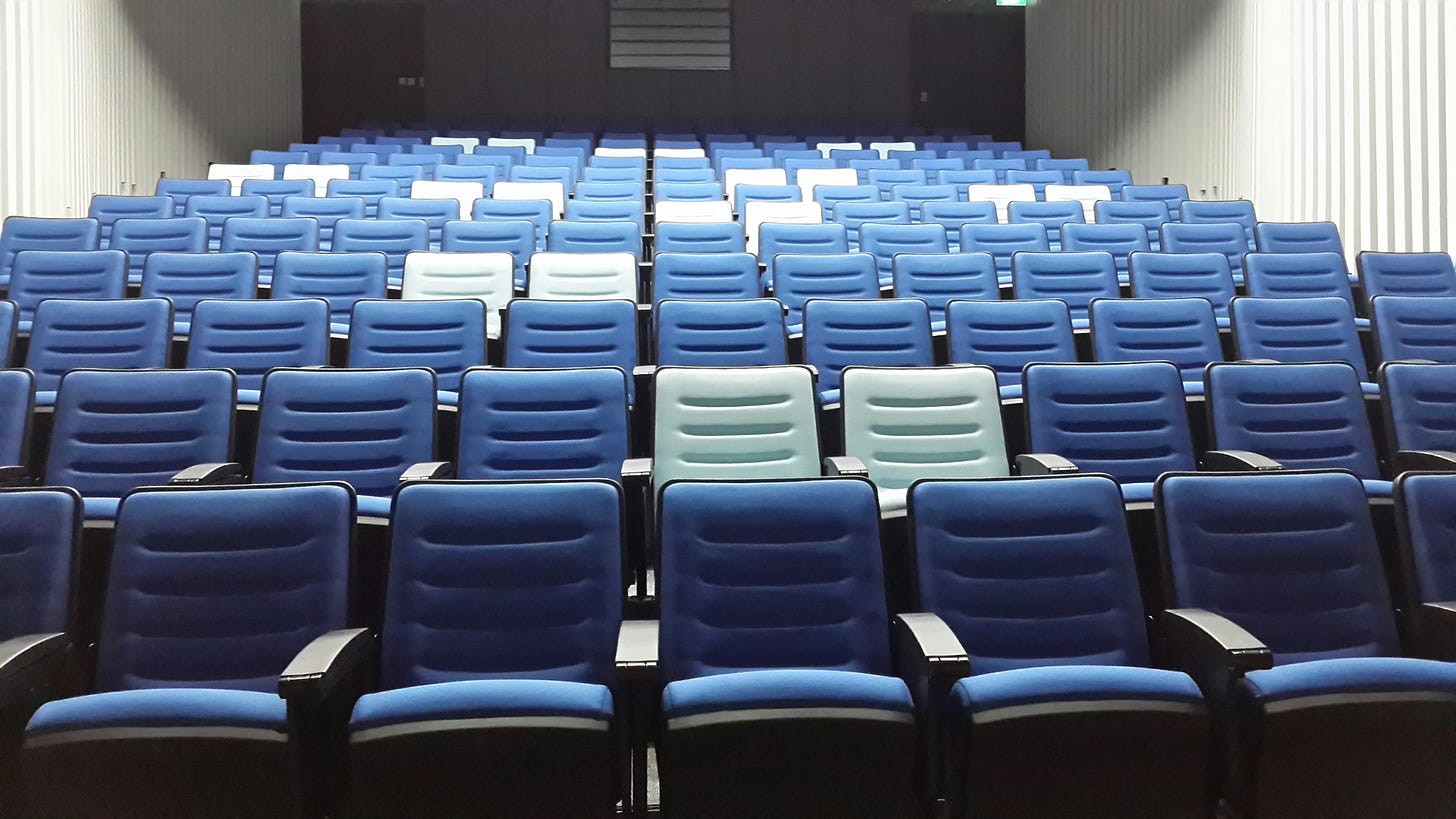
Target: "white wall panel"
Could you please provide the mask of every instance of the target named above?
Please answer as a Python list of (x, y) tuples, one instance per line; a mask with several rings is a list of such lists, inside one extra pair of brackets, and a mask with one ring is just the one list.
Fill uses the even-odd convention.
[(255, 147), (283, 147), (298, 136), (300, 113), (299, 0), (0, 0), (0, 216), (19, 213), (50, 216), (82, 214), (92, 192), (150, 194), (159, 175), (203, 176), (209, 162), (242, 162)]
[(1156, 182), (1165, 175), (1188, 184), (1194, 196), (1248, 197), (1265, 220), (1332, 220), (1339, 224), (1350, 254), (1363, 249), (1407, 250), (1448, 249), (1456, 237), (1456, 210), (1452, 174), (1456, 158), (1456, 7), (1450, 0), (1043, 0), (1028, 11), (1028, 126), (1031, 139), (1066, 155), (1087, 155), (1097, 167), (1129, 167), (1139, 182)]

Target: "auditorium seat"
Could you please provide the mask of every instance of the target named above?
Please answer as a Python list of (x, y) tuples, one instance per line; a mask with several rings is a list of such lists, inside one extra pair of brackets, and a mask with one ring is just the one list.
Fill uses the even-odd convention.
[(1123, 816), (1203, 817), (1210, 803), (1213, 728), (1207, 706), (1192, 678), (1156, 667), (1118, 485), (1101, 475), (1068, 475), (1049, 478), (922, 482), (910, 490), (918, 611), (900, 619), (931, 618), (958, 650), (960, 679), (931, 678), (935, 686), (921, 695), (935, 703), (933, 747), (942, 756), (948, 814), (953, 817), (1032, 816), (1095, 816), (1113, 808)]
[(1075, 185), (1074, 174), (1078, 172), (1085, 172), (1089, 170), (1088, 160), (1083, 158), (1059, 158), (1047, 159), (1036, 159), (1035, 169), (1041, 171), (1057, 171), (1062, 174), (1063, 180), (1062, 184)]
[(1204, 392), (1204, 370), (1209, 363), (1224, 360), (1215, 316), (1210, 302), (1197, 298), (1174, 299), (1096, 299), (1091, 304), (1089, 312), (1094, 358), (1100, 362), (1164, 361), (1174, 364), (1180, 370), (1185, 397), (1202, 396)]
[(820, 204), (823, 210), (823, 215), (826, 220), (832, 219), (835, 206), (844, 202), (880, 202), (881, 198), (878, 188), (867, 185), (814, 184), (812, 188), (812, 199)]
[(340, 197), (357, 197), (365, 202), (365, 218), (377, 218), (378, 203), (385, 197), (393, 197), (401, 194), (399, 183), (391, 180), (359, 180), (335, 180), (328, 183), (327, 196), (331, 198)]
[(1162, 226), (1160, 236), (1160, 252), (1176, 254), (1214, 252), (1222, 253), (1227, 256), (1236, 287), (1244, 284), (1244, 257), (1249, 250), (1242, 226), (1235, 223), (1204, 223), (1184, 224), (1170, 221)]
[(1147, 252), (1133, 252), (1129, 258), (1129, 275), (1133, 297), (1140, 299), (1167, 299), (1200, 298), (1208, 301), (1212, 306), (1220, 329), (1228, 328), (1230, 324), (1228, 308), (1236, 293), (1227, 258), (1223, 253), (1171, 254)]
[[(267, 285), (271, 282), (277, 257), (282, 251), (298, 251), (317, 252), (319, 248), (319, 224), (311, 218), (268, 218), (234, 217), (225, 222), (219, 250), (223, 252), (250, 251), (259, 255), (259, 284)], [(338, 226), (336, 222), (336, 244)]]
[(359, 173), (359, 181), (394, 181), (398, 186), (398, 196), (407, 198), (411, 196), (414, 184), (425, 179), (424, 167), (416, 166), (389, 166), (379, 165), (362, 168)]
[(1022, 396), (1021, 380), (1023, 368), (1032, 362), (1076, 362), (1077, 356), (1070, 314), (1065, 302), (1049, 299), (1012, 301), (976, 300), (958, 300), (950, 302), (946, 309), (947, 342), (949, 361), (953, 364), (981, 364), (989, 366), (996, 372), (1003, 401), (1019, 401)]
[(425, 199), (412, 197), (386, 197), (380, 200), (377, 217), (378, 221), (415, 220), (422, 221), (427, 225), (430, 249), (439, 251), (445, 223), (461, 219), (460, 203), (453, 198), (437, 199)]
[(1181, 204), (1189, 200), (1187, 186), (1180, 184), (1168, 184), (1164, 185), (1126, 185), (1121, 192), (1121, 202), (1160, 202), (1166, 205), (1169, 215), (1168, 221), (1178, 222), (1181, 217)]
[(910, 205), (912, 221), (921, 222), (924, 204), (933, 202), (942, 203), (958, 203), (958, 194), (954, 185), (907, 184), (893, 185), (889, 199), (893, 201), (903, 201)]
[[(480, 184), (484, 195), (488, 196), (497, 180), (505, 177), (505, 174), (500, 174), (497, 168), (489, 165), (468, 163), (470, 164), (442, 164), (435, 169), (434, 179), (439, 182), (470, 182)], [(462, 212), (469, 212), (468, 207)]]
[(343, 165), (350, 168), (350, 180), (359, 180), (363, 168), (381, 164), (374, 154), (364, 154), (346, 151), (326, 151), (320, 157), (320, 164), (333, 165)]
[(1058, 299), (1068, 304), (1075, 329), (1085, 329), (1088, 325), (1087, 313), (1090, 302), (1098, 298), (1118, 298), (1120, 293), (1115, 264), (1110, 252), (1092, 251), (1055, 253), (1017, 252), (1012, 257), (1012, 290), (1015, 299)]
[(902, 163), (898, 160), (873, 158), (874, 154), (867, 151), (861, 156), (866, 158), (850, 158), (838, 153), (838, 158), (834, 160), (839, 167), (854, 170), (859, 184), (873, 184), (869, 178), (870, 172), (879, 171), (897, 172), (903, 170)]
[(0, 365), (0, 369), (10, 368), (16, 349), (16, 339), (18, 320), (18, 309), (13, 301), (0, 301)]
[(422, 172), (422, 180), (433, 180), (435, 168), (443, 163), (444, 157), (436, 155), (403, 153), (397, 153), (389, 156), (381, 163), (388, 166), (405, 167), (419, 167)]
[(263, 196), (268, 203), (268, 212), (264, 215), (276, 217), (280, 216), (284, 197), (292, 196), (312, 196), (315, 191), (314, 183), (306, 178), (295, 180), (243, 180), (240, 196)]
[[(739, 185), (766, 186), (785, 186), (789, 184), (786, 173), (780, 168), (755, 168), (751, 169), (737, 168), (723, 172), (723, 179), (725, 194), (730, 201), (738, 202), (735, 193)], [(795, 199), (786, 201), (799, 201)], [(738, 212), (742, 210), (735, 208)]]
[(1356, 256), (1360, 287), (1367, 302), (1379, 296), (1456, 297), (1456, 270), (1448, 253), (1380, 253), (1365, 251)]
[(266, 197), (259, 195), (234, 196), (230, 195), (214, 196), (206, 195), (190, 196), (186, 206), (186, 216), (205, 219), (207, 239), (206, 250), (216, 252), (220, 250), (224, 227), (228, 220), (235, 217), (265, 218), (270, 216), (270, 206)]
[(273, 165), (259, 164), (211, 164), (208, 169), (207, 178), (213, 180), (226, 180), (230, 185), (232, 195), (241, 195), (242, 183), (246, 180), (273, 180), (278, 176), (278, 170)]
[(731, 212), (727, 221), (675, 221), (684, 214), (674, 213), (669, 210), (664, 218), (664, 205), (669, 203), (662, 203), (657, 206), (654, 247), (657, 254), (671, 253), (700, 254), (746, 253), (746, 238), (740, 226), (731, 221)]
[(726, 251), (708, 253), (660, 252), (655, 256), (652, 283), (652, 299), (654, 304), (666, 299), (728, 301), (759, 298), (762, 294), (757, 260), (751, 253)]
[(860, 202), (850, 201), (836, 204), (831, 215), (832, 221), (846, 227), (850, 250), (858, 252), (860, 239), (860, 227), (867, 223), (894, 224), (911, 224), (909, 204), (905, 202), (883, 201)]
[(1381, 366), (1379, 375), (1382, 391), (1386, 442), (1393, 475), (1420, 470), (1456, 472), (1456, 426), (1450, 422), (1456, 412), (1456, 393), (1451, 390), (1451, 378), (1456, 375), (1456, 364), (1420, 361), (1391, 361)]
[(957, 158), (919, 158), (910, 160), (910, 168), (926, 171), (928, 179), (935, 179), (937, 174), (941, 171), (963, 171), (967, 169), (965, 161)]
[(659, 366), (773, 366), (788, 364), (783, 307), (777, 300), (756, 298), (733, 301), (699, 301), (668, 298), (657, 303), (654, 326), (656, 362)]
[(628, 253), (632, 255), (635, 262), (640, 261), (642, 250), (641, 228), (637, 223), (626, 221), (600, 222), (593, 221), (554, 221), (548, 229), (547, 250), (553, 253), (585, 254)]
[(967, 201), (968, 197), (969, 187), (973, 185), (997, 185), (996, 175), (994, 171), (967, 170), (940, 171), (935, 174), (936, 184), (951, 184), (956, 186), (959, 201)]
[(1161, 252), (1161, 227), (1171, 220), (1166, 205), (1163, 201), (1114, 201), (1098, 201), (1094, 206), (1096, 224), (1134, 224), (1142, 226), (1147, 231), (1149, 244), (1153, 252)]
[(1456, 363), (1456, 297), (1389, 296), (1383, 294), (1372, 301), (1371, 327), (1376, 361), (1386, 362), (1408, 360), (1432, 361), (1442, 363)]
[(1081, 206), (1075, 202), (1024, 202), (1018, 201), (1009, 203), (1007, 214), (1009, 224), (1041, 224), (1046, 231), (1051, 252), (1061, 252), (1061, 231), (1065, 225), (1085, 222)]
[(1331, 222), (1308, 222), (1286, 223), (1260, 222), (1255, 229), (1257, 250), (1261, 252), (1280, 253), (1332, 252), (1344, 256), (1344, 249), (1336, 225)]
[(1096, 220), (1096, 207), (1099, 202), (1112, 201), (1114, 195), (1110, 188), (1105, 185), (1079, 184), (1066, 185), (1051, 182), (1045, 188), (1044, 197), (1047, 202), (1075, 202), (1081, 205), (1084, 222), (1092, 223)]
[[(664, 814), (704, 817), (752, 816), (913, 816), (921, 810), (915, 795), (916, 713), (907, 685), (893, 674), (874, 489), (867, 481), (839, 479), (726, 484), (685, 482), (665, 487), (661, 494), (662, 601), (657, 670), (662, 682), (662, 731), (657, 744)], [(743, 787), (723, 771), (754, 770), (752, 787)], [(722, 594), (725, 571), (748, 596)], [(801, 471), (813, 474), (818, 463), (807, 461)]]
[(757, 256), (765, 268), (764, 284), (772, 289), (777, 257), (788, 255), (843, 254), (849, 253), (847, 233), (843, 225), (814, 223), (806, 224), (770, 222), (761, 225)]
[(249, 252), (199, 254), (158, 252), (149, 256), (142, 276), (140, 298), (165, 298), (173, 304), (173, 334), (186, 337), (191, 331), (192, 316), (197, 304), (204, 299), (254, 299), (257, 293), (258, 265), (257, 255)]
[[(709, 200), (663, 200), (659, 198), (655, 202), (655, 222), (659, 231), (664, 223), (733, 223), (732, 205), (720, 198)], [(736, 230), (741, 233), (742, 229), (736, 226)]]
[(718, 202), (724, 199), (723, 186), (715, 181), (689, 182), (671, 182), (658, 180), (654, 188), (654, 201), (659, 206), (665, 202)]
[(1064, 185), (1065, 179), (1060, 171), (1016, 170), (1008, 170), (1005, 176), (1005, 183), (1010, 184), (1030, 184), (1034, 190), (1038, 201), (1047, 201), (1047, 188), (1051, 185)]
[(488, 338), (499, 338), (501, 328), (500, 312), (514, 296), (516, 262), (511, 253), (486, 251), (482, 252), (450, 252), (444, 253), (412, 252), (405, 258), (400, 298), (407, 301), (423, 301), (469, 299), (484, 303), (484, 335)]
[(389, 257), (383, 252), (340, 252), (326, 253), (285, 251), (278, 253), (272, 283), (271, 298), (280, 300), (318, 298), (329, 303), (330, 332), (341, 338), (350, 334), (350, 318), (355, 302), (361, 299), (386, 299), (389, 273)]
[(1231, 302), (1230, 309), (1233, 337), (1238, 358), (1267, 360), (1288, 363), (1341, 361), (1358, 371), (1366, 393), (1377, 394), (1359, 337), (1349, 301), (1336, 297), (1281, 299), (1242, 297)]
[(126, 295), (127, 273), (127, 255), (119, 250), (62, 251), (25, 250), (15, 254), (7, 296), (18, 310), (18, 333), (29, 334), (37, 305), (46, 299), (121, 299)]
[(851, 299), (874, 300), (880, 297), (879, 279), (874, 258), (867, 253), (850, 254), (827, 254), (781, 255), (776, 260), (776, 277), (772, 294), (784, 305), (786, 327), (791, 336), (803, 333), (803, 310), (808, 301), (815, 299)]
[(530, 258), (527, 292), (531, 299), (566, 300), (623, 299), (636, 302), (640, 292), (637, 257), (627, 252), (612, 252), (590, 253), (538, 252)]
[(1253, 203), (1247, 200), (1230, 200), (1226, 201), (1186, 201), (1180, 204), (1180, 221), (1185, 224), (1231, 223), (1240, 225), (1244, 230), (1249, 252), (1256, 249), (1255, 229), (1258, 222)]
[[(349, 528), (354, 499), (344, 486), (326, 484), (283, 487), (230, 487), (195, 490), (153, 489), (131, 493), (121, 505), (93, 679), (83, 694), (47, 703), (29, 720), (22, 753), (28, 809), (43, 815), (305, 815), (323, 811), (323, 774), (333, 762), (323, 757), (329, 714), (346, 708), (373, 646), (367, 631), (346, 631), (350, 569)], [(177, 373), (140, 376), (209, 377), (216, 373)], [(184, 630), (157, 626), (186, 623)]]
[[(812, 190), (814, 186), (821, 184), (847, 185), (864, 184), (859, 174), (851, 168), (845, 168), (836, 161), (828, 158), (788, 158), (783, 161), (783, 166), (790, 184), (797, 184), (803, 187), (807, 186), (806, 199), (812, 197)], [(807, 171), (811, 172), (801, 180), (800, 175)], [(853, 181), (850, 181), (850, 174), (854, 174)], [(826, 175), (825, 171), (835, 171)]]
[(918, 170), (888, 169), (875, 169), (868, 172), (866, 182), (878, 188), (882, 199), (888, 200), (892, 199), (893, 190), (896, 186), (905, 185), (925, 185), (929, 183), (926, 172)]
[[(18, 486), (24, 484), (27, 478), (38, 470), (39, 464), (32, 464), (31, 428), (34, 411), (35, 377), (30, 371), (22, 369), (0, 369), (0, 481), (7, 486)], [(0, 618), (0, 643), (24, 633), (14, 623), (29, 612), (14, 609), (6, 605)], [(12, 586), (7, 589), (7, 598), (25, 587)], [(14, 310), (10, 308), (0, 308), (0, 312), (10, 312), (13, 332)], [(6, 495), (0, 492), (0, 506)], [(39, 588), (42, 595), (50, 590)], [(10, 350), (5, 350), (7, 363)], [(9, 654), (0, 654), (8, 659)], [(23, 545), (18, 551), (25, 551)]]
[(1061, 227), (1061, 250), (1075, 252), (1102, 251), (1112, 254), (1120, 282), (1126, 283), (1130, 281), (1129, 260), (1131, 254), (1137, 252), (1148, 252), (1150, 248), (1145, 230), (1138, 225), (1120, 224), (1086, 224), (1078, 222), (1070, 222)]
[[(660, 186), (667, 184), (676, 185), (718, 183), (718, 176), (712, 168), (704, 166), (687, 168), (661, 167), (655, 167), (653, 174), (654, 186), (660, 191)], [(701, 195), (704, 189), (693, 189), (691, 192)], [(631, 177), (632, 181), (639, 181), (634, 170)]]
[(805, 362), (815, 367), (819, 375), (819, 400), (822, 405), (837, 405), (840, 401), (840, 374), (845, 367), (852, 365), (905, 367), (931, 367), (935, 364), (931, 336), (928, 309), (924, 302), (912, 299), (841, 300), (831, 299), (813, 299), (802, 306)]
[(494, 198), (476, 200), (470, 218), (475, 221), (528, 221), (534, 226), (535, 246), (537, 250), (545, 250), (550, 222), (559, 217), (553, 215), (552, 203), (545, 199), (528, 199), (514, 200)]
[(902, 253), (933, 254), (944, 254), (949, 252), (945, 232), (939, 225), (927, 224), (888, 224), (866, 223), (860, 227), (860, 250), (875, 257), (881, 287), (890, 287), (893, 283), (893, 260), (896, 255)]
[(984, 201), (978, 202), (959, 201), (949, 202), (927, 201), (921, 205), (920, 222), (938, 224), (945, 228), (950, 252), (954, 253), (963, 252), (960, 246), (961, 228), (967, 224), (998, 224), (998, 219), (994, 203)]
[[(1246, 292), (1249, 296), (1264, 298), (1300, 298), (1331, 297), (1343, 299), (1354, 313), (1355, 307), (1347, 268), (1343, 255), (1327, 252), (1299, 253), (1274, 253), (1250, 252), (1244, 256)], [(1356, 326), (1368, 326), (1368, 319), (1356, 318)]]
[(366, 217), (366, 203), (363, 198), (347, 197), (316, 197), (290, 196), (283, 200), (281, 216), (287, 218), (311, 218), (319, 224), (320, 250), (331, 250), (335, 225), (342, 219), (361, 219)]
[(224, 196), (231, 194), (231, 184), (226, 180), (204, 180), (163, 177), (156, 182), (155, 191), (156, 196), (168, 196), (172, 198), (175, 208), (173, 216), (184, 216), (187, 202), (190, 197), (196, 195)]
[(324, 367), (329, 363), (329, 304), (322, 299), (256, 300), (207, 299), (197, 303), (193, 309), (186, 362), (187, 369), (226, 369), (235, 373), (239, 408), (255, 409), (259, 402), (265, 373), (276, 368)]
[(746, 236), (746, 244), (748, 252), (758, 254), (760, 226), (766, 223), (809, 224), (822, 224), (822, 210), (818, 204), (813, 202), (759, 202), (748, 203), (742, 221)]
[(1456, 665), (1404, 658), (1376, 535), (1359, 480), (1343, 472), (1168, 476), (1159, 483), (1157, 499), (1172, 609), (1159, 619), (1173, 662), (1191, 673), (1211, 702), (1224, 702), (1221, 753), (1227, 754), (1226, 780), (1229, 806), (1248, 815), (1287, 816), (1439, 815), (1451, 804), (1456, 773)]
[[(631, 375), (639, 362), (636, 306), (628, 300), (550, 301), (531, 298), (513, 300), (505, 311), (504, 350), (502, 365), (509, 368), (542, 369), (613, 367)], [(635, 387), (628, 381), (629, 402), (635, 402)]]
[(331, 251), (336, 253), (345, 252), (381, 252), (387, 255), (390, 285), (398, 284), (402, 279), (405, 261), (410, 252), (430, 251), (429, 226), (422, 220), (405, 220), (345, 219), (338, 221), (335, 225)]
[(739, 184), (732, 188), (732, 200), (735, 212), (743, 214), (749, 202), (759, 201), (768, 202), (799, 202), (803, 201), (801, 189), (797, 186), (791, 185), (769, 185)]
[(572, 205), (583, 203), (612, 203), (635, 204), (640, 210), (644, 201), (643, 185), (631, 182), (580, 182), (577, 187), (575, 199), (566, 206), (567, 219), (571, 218)]
[(1028, 184), (1012, 185), (1003, 184), (989, 185), (971, 184), (967, 190), (968, 201), (988, 201), (994, 203), (997, 209), (998, 220), (1003, 223), (1009, 222), (1009, 205), (1013, 202), (1036, 202), (1035, 188)]
[(457, 218), (466, 218), (472, 212), (474, 202), (487, 196), (483, 183), (470, 181), (458, 181), (422, 180), (411, 187), (410, 198), (420, 200), (454, 201), (458, 204)]
[[(492, 190), (492, 200), (545, 200), (551, 203), (551, 213), (554, 219), (564, 215), (564, 208), (567, 192), (564, 184), (558, 181), (519, 181), (514, 178), (510, 181), (498, 182)], [(513, 176), (520, 168), (512, 168)]]
[(347, 367), (359, 369), (427, 367), (436, 375), (437, 403), (447, 406), (457, 405), (462, 374), (471, 368), (486, 365), (486, 304), (474, 299), (411, 301), (386, 300), (381, 296), (361, 298), (352, 302), (352, 314), (348, 319)]
[(1002, 185), (1008, 184), (1007, 173), (1014, 170), (1019, 171), (1026, 171), (1028, 166), (1026, 161), (1022, 159), (1009, 159), (998, 158), (994, 159), (977, 159), (970, 162), (973, 170), (986, 170), (995, 171), (997, 178), (997, 184)]
[(139, 283), (146, 259), (150, 253), (158, 251), (200, 253), (208, 250), (207, 224), (203, 219), (194, 217), (175, 217), (164, 219), (121, 219), (114, 223), (109, 249), (125, 251), (128, 261), (128, 279), (130, 283)]
[(79, 369), (152, 369), (166, 367), (169, 359), (172, 316), (171, 304), (163, 299), (81, 300), (50, 298), (39, 303), (35, 309), (25, 367), (35, 372), (37, 389), (36, 404), (44, 408), (53, 404), (61, 378), (69, 371)]
[(999, 300), (999, 291), (994, 259), (989, 254), (980, 252), (956, 253), (921, 253), (906, 252), (894, 254), (892, 266), (893, 294), (898, 299), (917, 299), (925, 303), (930, 311), (932, 332), (944, 332), (946, 325), (945, 311), (948, 304), (956, 300)]
[(120, 218), (164, 218), (176, 216), (174, 200), (167, 196), (113, 196), (96, 194), (91, 197), (87, 216), (97, 221), (100, 227), (100, 248), (107, 248), (113, 224)]

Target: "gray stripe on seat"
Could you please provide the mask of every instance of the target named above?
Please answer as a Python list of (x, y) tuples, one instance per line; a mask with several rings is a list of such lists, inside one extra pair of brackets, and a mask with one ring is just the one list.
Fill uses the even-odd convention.
[(76, 742), (130, 740), (194, 739), (198, 738), (277, 742), (284, 743), (288, 740), (286, 732), (269, 729), (216, 726), (203, 726), (149, 727), (132, 726), (70, 730), (25, 739), (24, 745), (29, 749)]
[(1203, 704), (1160, 700), (1136, 699), (1109, 699), (1105, 700), (1078, 700), (1028, 704), (995, 708), (972, 714), (972, 721), (977, 724), (985, 724), (1012, 719), (1076, 713), (1095, 713), (1128, 711), (1196, 714), (1205, 711)]
[(667, 723), (668, 729), (686, 729), (711, 725), (770, 720), (815, 719), (828, 719), (872, 721), (910, 724), (914, 722), (914, 715), (909, 713), (870, 708), (840, 707), (807, 707), (803, 708), (769, 708), (714, 712), (691, 715), (669, 719)]
[(1297, 697), (1275, 701), (1264, 706), (1265, 713), (1279, 713), (1308, 708), (1362, 704), (1425, 702), (1456, 703), (1456, 693), (1435, 691), (1414, 691), (1410, 692), (1358, 692), (1316, 695)]
[(489, 717), (416, 721), (365, 729), (351, 734), (351, 742), (364, 742), (422, 733), (510, 728), (537, 728), (606, 731), (609, 727), (608, 720), (581, 717), (547, 716), (531, 716)]

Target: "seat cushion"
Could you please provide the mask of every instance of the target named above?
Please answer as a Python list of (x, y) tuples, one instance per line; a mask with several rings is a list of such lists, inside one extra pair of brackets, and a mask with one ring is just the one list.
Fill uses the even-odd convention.
[(102, 693), (54, 701), (42, 706), (31, 719), (26, 729), (27, 742), (43, 737), (83, 731), (88, 733), (74, 738), (96, 737), (91, 732), (110, 728), (124, 737), (126, 729), (196, 727), (239, 728), (238, 738), (269, 739), (287, 740), (287, 705), (276, 693), (233, 690), (166, 688)]
[(360, 494), (357, 498), (357, 512), (359, 516), (378, 517), (389, 517), (392, 510), (392, 498), (371, 496)]
[(115, 519), (120, 502), (119, 498), (92, 497), (88, 496), (83, 499), (83, 509), (84, 517), (89, 520), (110, 520)]
[(459, 681), (409, 687), (365, 695), (356, 702), (350, 724), (351, 734), (409, 723), (520, 717), (538, 717), (554, 720), (570, 719), (573, 727), (582, 726), (582, 719), (604, 729), (610, 725), (613, 715), (613, 702), (610, 690), (602, 685), (559, 681), (494, 679)]
[(913, 706), (908, 689), (900, 679), (857, 672), (809, 669), (776, 669), (730, 673), (670, 682), (663, 691), (663, 715), (671, 727), (674, 720), (730, 712), (783, 712), (763, 714), (764, 717), (788, 718), (811, 711), (824, 716), (850, 716), (846, 712), (864, 712), (863, 717), (913, 720)]
[(1167, 710), (1200, 711), (1205, 707), (1199, 689), (1186, 673), (1151, 668), (1116, 666), (1070, 665), (1026, 668), (989, 673), (960, 680), (952, 690), (952, 705), (959, 717), (981, 722), (1014, 716), (1026, 716), (1052, 712), (1116, 710)]
[(1347, 704), (1366, 699), (1371, 695), (1406, 694), (1445, 700), (1456, 706), (1456, 664), (1436, 661), (1405, 658), (1368, 657), (1364, 658), (1342, 658), (1301, 662), (1248, 673), (1238, 684), (1241, 693), (1266, 709), (1278, 702), (1277, 710), (1331, 704)]

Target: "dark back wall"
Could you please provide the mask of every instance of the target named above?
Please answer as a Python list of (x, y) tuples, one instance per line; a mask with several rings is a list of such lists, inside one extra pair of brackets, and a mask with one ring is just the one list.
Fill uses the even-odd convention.
[[(733, 0), (734, 61), (732, 71), (663, 71), (608, 68), (609, 17), (607, 0), (441, 0), (425, 3), (313, 1), (303, 5), (305, 131), (314, 136), (373, 119), (405, 121), (477, 115), (603, 119), (693, 119), (810, 120), (831, 119), (964, 125), (1018, 139), (1024, 127), (1024, 64), (1006, 53), (1023, 54), (1024, 31), (1021, 10), (984, 10), (931, 13), (910, 0)], [(964, 91), (936, 91), (923, 103), (920, 94), (945, 76), (956, 76)], [(915, 32), (940, 31), (935, 43), (918, 42)], [(423, 85), (400, 85), (400, 77), (423, 78)], [(976, 56), (995, 53), (996, 61)]]

